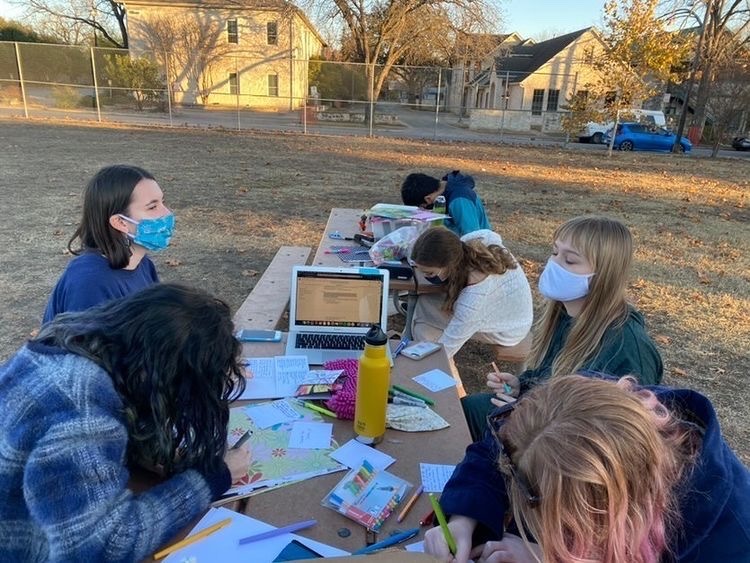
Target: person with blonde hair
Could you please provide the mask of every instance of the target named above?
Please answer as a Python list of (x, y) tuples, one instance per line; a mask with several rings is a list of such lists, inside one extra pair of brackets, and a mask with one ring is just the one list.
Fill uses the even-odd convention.
[(542, 314), (535, 325), (533, 342), (527, 362), (527, 369), (518, 376), (509, 373), (487, 374), (487, 384), (497, 395), (482, 393), (465, 397), (464, 408), (474, 440), (481, 435), (486, 414), (492, 408), (515, 398), (542, 380), (562, 374), (592, 371), (617, 376), (632, 375), (642, 384), (660, 384), (663, 374), (663, 365), (658, 349), (647, 333), (643, 316), (626, 300), (626, 291), (633, 255), (633, 240), (629, 229), (618, 220), (599, 216), (582, 216), (571, 219), (556, 229), (553, 239), (552, 253), (539, 279), (539, 291), (546, 300)]
[(448, 524), (457, 545), (454, 559), (439, 527), (426, 532), (425, 549), (445, 561), (464, 563), (471, 558), (482, 563), (517, 562), (550, 562), (655, 563), (663, 561), (686, 563), (738, 563), (750, 561), (750, 474), (724, 440), (710, 400), (693, 390), (639, 387), (629, 376), (616, 381), (574, 375), (555, 377), (488, 416), (485, 438), (471, 446), (444, 489), (439, 503), (451, 516)]
[[(443, 345), (449, 358), (453, 357), (468, 339), (494, 344), (502, 357), (520, 361), (527, 355), (530, 343), (529, 333), (533, 318), (533, 306), (531, 292), (526, 276), (515, 258), (503, 244), (501, 236), (489, 230), (481, 230), (470, 233), (461, 238), (446, 228), (430, 228), (419, 236), (411, 251), (411, 262), (427, 282), (442, 286), (445, 291), (438, 294), (424, 294), (419, 297), (414, 313), (411, 330), (415, 340), (437, 342)], [(460, 380), (453, 363), (454, 375)]]

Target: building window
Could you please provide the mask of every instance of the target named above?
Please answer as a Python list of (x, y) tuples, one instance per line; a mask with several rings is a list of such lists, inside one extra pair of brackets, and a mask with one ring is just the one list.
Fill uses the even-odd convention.
[(267, 22), (267, 45), (278, 45), (278, 27), (277, 22)]
[(560, 90), (548, 90), (547, 104), (546, 109), (548, 111), (558, 111), (559, 96)]
[(229, 87), (230, 94), (235, 95), (239, 95), (240, 91), (239, 90), (239, 82), (237, 73), (229, 73), (228, 79)]
[(532, 116), (538, 116), (542, 114), (544, 91), (543, 89), (536, 89), (533, 91), (532, 104)]
[(278, 80), (278, 74), (268, 74), (268, 96), (274, 97), (278, 97), (279, 93)]
[(238, 27), (236, 19), (232, 19), (227, 21), (227, 43), (238, 44)]

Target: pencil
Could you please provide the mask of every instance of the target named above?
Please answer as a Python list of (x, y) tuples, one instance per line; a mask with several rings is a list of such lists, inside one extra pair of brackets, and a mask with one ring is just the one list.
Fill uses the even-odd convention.
[(429, 496), (436, 516), (438, 520), (447, 544), (452, 555), (456, 555), (456, 547), (455, 540), (449, 528), (444, 514), (439, 503), (431, 492)]
[(161, 559), (174, 552), (203, 539), (209, 535), (227, 526), (232, 523), (232, 518), (227, 518), (217, 523), (194, 534), (154, 554), (153, 558), (156, 560)]
[(328, 416), (333, 418), (337, 418), (337, 415), (333, 412), (329, 410), (312, 403), (306, 402), (307, 401), (302, 401), (304, 407)]
[(406, 504), (400, 513), (397, 518), (397, 522), (401, 522), (406, 516), (415, 503), (418, 498), (423, 492), (423, 487), (421, 484), (415, 491)]
[(395, 384), (393, 384), (392, 387), (393, 389), (421, 400), (430, 405), (434, 405), (434, 401), (416, 392)]
[[(503, 390), (506, 395), (510, 395), (512, 391), (512, 387), (507, 383), (503, 383)], [(496, 375), (499, 377), (501, 372), (499, 370), (494, 360), (491, 364), (494, 370)]]

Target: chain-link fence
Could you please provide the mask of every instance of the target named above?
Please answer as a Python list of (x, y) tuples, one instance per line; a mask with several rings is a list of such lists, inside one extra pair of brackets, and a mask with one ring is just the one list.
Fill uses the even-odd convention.
[(438, 67), (393, 66), (386, 74), (382, 66), (317, 60), (301, 60), (288, 57), (248, 57), (229, 55), (213, 60), (179, 65), (173, 53), (151, 53), (146, 57), (132, 57), (127, 50), (79, 46), (0, 42), (0, 116), (63, 118), (144, 125), (189, 126), (236, 129), (264, 129), (330, 134), (383, 135), (449, 139), (468, 138), (494, 140), (515, 136), (548, 135), (550, 139), (562, 139), (561, 119), (564, 94), (550, 89), (543, 109), (508, 109), (509, 94), (500, 74), (490, 73), (467, 78), (466, 73)]

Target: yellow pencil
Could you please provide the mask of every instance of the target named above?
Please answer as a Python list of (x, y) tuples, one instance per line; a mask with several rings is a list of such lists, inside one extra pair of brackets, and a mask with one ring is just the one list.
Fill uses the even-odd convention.
[(228, 525), (232, 523), (232, 518), (227, 518), (180, 541), (158, 552), (153, 556), (155, 560), (161, 559), (174, 552), (188, 545), (190, 545), (202, 539)]
[(303, 400), (303, 406), (310, 409), (315, 411), (333, 418), (337, 418), (337, 415), (333, 412), (329, 410), (312, 403), (307, 402)]

